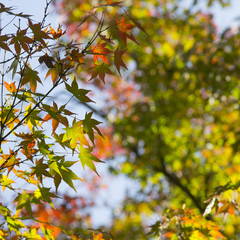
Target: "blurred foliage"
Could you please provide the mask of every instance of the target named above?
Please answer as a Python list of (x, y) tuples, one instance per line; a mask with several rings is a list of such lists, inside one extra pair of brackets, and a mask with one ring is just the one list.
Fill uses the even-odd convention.
[[(116, 168), (112, 169), (114, 173), (122, 173), (140, 183), (140, 188), (135, 197), (127, 198), (115, 212), (110, 230), (115, 239), (223, 239), (239, 239), (240, 226), (239, 209), (240, 134), (239, 122), (240, 92), (239, 87), (240, 65), (240, 35), (239, 28), (229, 28), (220, 34), (211, 14), (194, 10), (200, 1), (193, 1), (190, 9), (182, 7), (182, 1), (135, 0), (133, 5), (131, 1), (122, 2), (127, 13), (129, 23), (136, 21), (140, 28), (134, 31), (138, 46), (127, 37), (128, 53), (125, 58), (130, 70), (122, 71), (122, 77), (108, 77), (105, 87), (97, 81), (91, 82), (100, 89), (105, 88), (108, 93), (104, 107), (95, 111), (103, 113), (111, 129), (112, 135), (107, 143), (107, 150), (111, 142), (113, 148), (123, 149), (116, 152), (115, 156), (123, 155), (125, 160)], [(63, 0), (56, 3), (64, 22), (72, 31), (69, 36), (75, 39), (88, 33), (92, 28), (86, 23), (82, 32), (75, 28), (85, 9), (91, 9), (91, 1), (69, 1)], [(226, 8), (230, 1), (210, 1), (203, 1), (208, 6), (219, 4)], [(100, 140), (96, 144), (101, 149), (97, 152), (104, 152), (105, 143)], [(108, 36), (113, 41), (118, 34), (111, 30)], [(84, 81), (84, 73), (78, 72), (74, 75)], [(103, 156), (112, 159), (114, 151), (105, 150), (111, 154)], [(125, 51), (124, 40), (118, 49)], [(119, 14), (117, 9), (111, 10)]]

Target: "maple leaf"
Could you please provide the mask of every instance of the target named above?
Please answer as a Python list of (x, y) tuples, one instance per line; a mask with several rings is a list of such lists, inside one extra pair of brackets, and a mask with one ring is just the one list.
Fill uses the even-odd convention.
[(74, 95), (79, 101), (84, 102), (95, 102), (90, 99), (90, 98), (86, 96), (90, 91), (90, 90), (83, 89), (79, 89), (75, 78), (72, 82), (71, 87), (69, 84), (65, 83), (65, 84), (67, 91), (68, 91)]
[(37, 159), (35, 165), (36, 166), (32, 167), (32, 173), (30, 174), (36, 174), (37, 177), (42, 184), (43, 175), (48, 177), (52, 178), (52, 175), (46, 170), (50, 167), (48, 166), (50, 165), (43, 163), (43, 158), (42, 158), (38, 160)]
[(114, 52), (114, 63), (120, 75), (121, 75), (120, 71), (120, 67), (125, 67), (123, 68), (128, 69), (124, 62), (123, 63), (122, 56), (127, 50), (120, 50), (120, 52), (118, 47)]
[(4, 85), (9, 92), (11, 93), (16, 91), (17, 89), (16, 90), (15, 82), (9, 83), (9, 84), (4, 81)]
[(228, 214), (233, 215), (237, 206), (236, 204), (231, 202), (227, 202), (226, 200), (223, 200), (218, 202), (222, 204), (222, 206), (217, 210), (217, 214), (222, 213), (230, 213)]
[(11, 189), (12, 188), (11, 183), (16, 183), (11, 179), (7, 177), (9, 176), (3, 175), (0, 180), (1, 187), (2, 187), (4, 193), (6, 187), (10, 188)]
[(83, 59), (84, 54), (80, 52), (79, 53), (79, 49), (73, 49), (70, 54), (70, 57), (71, 59), (79, 64), (84, 64), (84, 57)]
[(73, 184), (72, 180), (79, 180), (83, 181), (83, 180), (76, 176), (78, 175), (74, 174), (74, 172), (69, 169), (65, 170), (64, 171), (64, 167), (66, 169), (63, 165), (61, 172), (63, 181), (67, 183), (71, 188), (75, 190), (75, 192), (77, 192)]
[(104, 84), (105, 82), (105, 77), (106, 73), (108, 74), (112, 74), (111, 70), (107, 67), (109, 66), (105, 64), (99, 64), (101, 65), (93, 64), (95, 65), (91, 68), (89, 68), (93, 70), (92, 72), (91, 79), (90, 77), (89, 81), (97, 77), (98, 75), (99, 77), (103, 82)]
[(35, 141), (32, 141), (34, 142), (30, 142), (27, 146), (23, 146), (25, 147), (20, 151), (29, 159), (32, 159), (32, 155), (36, 154), (39, 150), (37, 149), (32, 148), (35, 146)]
[(33, 33), (34, 37), (34, 40), (38, 41), (44, 46), (46, 46), (46, 44), (44, 40), (45, 39), (51, 39), (53, 38), (49, 36), (46, 32), (42, 30), (41, 23), (33, 24), (31, 20), (29, 18), (28, 20), (28, 24)]
[(53, 67), (55, 68), (50, 68), (47, 73), (45, 79), (46, 81), (46, 77), (47, 79), (50, 75), (51, 77), (53, 84), (55, 84), (56, 80), (57, 82), (58, 76), (59, 75), (58, 68), (57, 67)]
[(18, 64), (19, 63), (17, 58), (16, 57), (10, 66), (9, 71), (9, 73), (12, 69), (12, 78), (13, 80), (16, 73)]
[(31, 90), (35, 93), (36, 91), (37, 86), (37, 82), (42, 83), (38, 75), (38, 72), (33, 70), (28, 66), (27, 66), (23, 74), (23, 77), (21, 82), (21, 86), (25, 85), (25, 84), (29, 83), (30, 85)]
[(129, 23), (127, 23), (126, 19), (125, 21), (125, 16), (124, 16), (119, 20), (117, 20), (117, 24), (119, 29), (123, 32), (125, 32), (132, 29), (133, 27), (134, 29), (134, 25), (133, 25)]
[(79, 152), (80, 150), (79, 157), (79, 158), (83, 167), (83, 169), (85, 169), (85, 165), (86, 165), (92, 170), (99, 176), (98, 171), (97, 173), (96, 168), (93, 162), (93, 161), (96, 162), (104, 162), (100, 160), (91, 153), (92, 152), (92, 148), (85, 148), (81, 145), (79, 146), (78, 147)]
[[(53, 107), (51, 107), (47, 105), (43, 104), (44, 109), (49, 113), (44, 117), (43, 122), (52, 119), (52, 134), (54, 133), (57, 128), (59, 124), (60, 123), (61, 123), (67, 127), (68, 127), (68, 119), (60, 114), (62, 113), (60, 112), (64, 111), (64, 109), (65, 105), (61, 106), (58, 110), (58, 108), (57, 104), (53, 101)], [(67, 115), (69, 115), (74, 114), (69, 111)]]
[(53, 136), (55, 140), (55, 142), (59, 144), (60, 145), (65, 149), (65, 147), (66, 147), (70, 148), (70, 144), (68, 142), (64, 142), (62, 141), (64, 134), (64, 133), (58, 135), (55, 133), (54, 132)]
[(62, 141), (65, 142), (65, 141), (70, 140), (70, 144), (71, 148), (76, 148), (78, 141), (80, 145), (84, 145), (89, 146), (89, 144), (86, 138), (83, 128), (82, 121), (80, 121), (76, 122), (76, 119), (74, 119), (72, 127), (64, 128), (66, 131), (63, 137)]
[(48, 114), (44, 117), (43, 121), (47, 121), (51, 119), (52, 119), (52, 134), (55, 132), (59, 124), (59, 121), (51, 117), (50, 114)]
[(61, 180), (65, 181), (68, 185), (76, 191), (76, 190), (74, 187), (72, 180), (79, 180), (84, 181), (81, 179), (70, 169), (68, 168), (70, 167), (78, 161), (65, 161), (64, 157), (54, 156), (52, 157), (50, 157), (49, 165), (50, 171), (53, 175), (55, 173), (54, 177), (54, 181), (56, 189), (57, 192), (57, 190), (59, 185), (61, 181)]
[(14, 114), (20, 110), (16, 109), (12, 109), (11, 107), (4, 107), (2, 112), (1, 110), (0, 112), (0, 116), (2, 120), (2, 122), (5, 122), (7, 126), (11, 129), (14, 127), (14, 123), (18, 124), (20, 122), (19, 118)]
[(14, 202), (18, 204), (17, 205), (16, 210), (25, 208), (26, 211), (31, 215), (32, 215), (32, 209), (31, 200), (33, 196), (32, 193), (30, 196), (30, 194), (28, 195), (26, 191), (21, 192), (23, 193), (18, 193), (18, 196), (15, 198)]
[(83, 121), (83, 128), (84, 130), (88, 135), (93, 144), (94, 144), (94, 133), (93, 129), (95, 129), (98, 133), (99, 135), (103, 137), (100, 131), (96, 126), (97, 125), (101, 123), (101, 122), (98, 121), (92, 118), (91, 119), (93, 112), (89, 112), (91, 113), (86, 113), (85, 118)]
[(110, 51), (107, 47), (106, 49), (105, 47), (107, 43), (101, 43), (103, 44), (98, 43), (96, 47), (94, 46), (92, 46), (92, 50), (95, 55), (93, 56), (94, 60), (94, 61), (98, 61), (96, 60), (100, 57), (105, 63), (108, 63), (107, 56), (110, 52), (111, 54), (111, 49)]
[(7, 51), (11, 51), (10, 48), (9, 49), (7, 42), (6, 44), (7, 39), (8, 41), (10, 37), (6, 35), (2, 35), (1, 37), (0, 35), (0, 48), (1, 48)]
[(28, 143), (33, 141), (34, 139), (34, 135), (30, 133), (26, 133), (22, 132), (23, 133), (16, 133), (15, 131), (15, 134), (16, 136), (21, 138), (28, 142)]
[[(40, 126), (42, 125), (38, 122), (44, 120), (39, 116), (40, 110), (36, 109), (34, 109), (32, 108), (32, 104), (31, 104), (27, 106), (25, 106), (25, 111), (24, 115), (25, 117), (25, 121), (27, 124), (30, 130), (33, 131), (33, 126), (35, 127)], [(30, 112), (31, 114), (28, 113)]]
[(51, 188), (41, 187), (39, 186), (37, 190), (35, 190), (35, 195), (39, 200), (39, 198), (46, 202), (48, 202), (54, 209), (54, 206), (52, 202), (52, 198), (60, 198), (54, 194), (50, 192)]
[(20, 144), (18, 145), (22, 147), (21, 151), (28, 159), (32, 159), (32, 155), (37, 153), (40, 150), (38, 149), (34, 149), (35, 143), (36, 145), (35, 139), (33, 134), (15, 133), (16, 136), (23, 139), (20, 143)]
[(123, 42), (126, 48), (127, 39), (129, 39), (137, 43), (138, 45), (138, 43), (132, 34), (131, 32), (129, 35), (128, 31), (135, 27), (135, 26), (129, 23), (125, 20), (125, 16), (124, 16), (119, 20), (117, 20), (118, 29), (117, 30), (117, 34), (119, 37)]
[(137, 40), (135, 38), (131, 33), (129, 34), (125, 33), (127, 32), (120, 31), (118, 28), (117, 33), (118, 37), (121, 39), (124, 44), (125, 48), (127, 44), (127, 39), (129, 39), (133, 41), (138, 44)]
[(38, 60), (40, 64), (43, 62), (45, 63), (48, 68), (54, 68), (54, 66), (52, 62), (54, 62), (55, 61), (53, 57), (48, 56), (47, 52), (46, 54), (40, 57), (39, 58)]
[(22, 48), (29, 54), (30, 54), (28, 44), (34, 43), (32, 42), (34, 41), (30, 38), (26, 36), (27, 29), (23, 29), (25, 30), (17, 30), (16, 36), (12, 34), (12, 37), (9, 45), (14, 44), (14, 47), (17, 54), (19, 56), (21, 52), (21, 48)]
[(50, 29), (50, 32), (54, 39), (57, 39), (64, 35), (66, 32), (66, 31), (63, 32), (60, 26), (58, 27), (57, 32), (50, 26), (49, 25)]
[(8, 173), (10, 173), (15, 166), (19, 166), (19, 164), (20, 158), (17, 158), (17, 153), (13, 151), (10, 148), (9, 150), (9, 154), (4, 154), (0, 155), (1, 158), (0, 163), (1, 166), (0, 167), (1, 169), (4, 165), (4, 167), (8, 168)]

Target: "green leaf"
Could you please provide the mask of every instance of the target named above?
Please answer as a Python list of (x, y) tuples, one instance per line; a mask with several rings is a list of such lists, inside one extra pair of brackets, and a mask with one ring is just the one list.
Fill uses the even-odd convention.
[(84, 103), (85, 102), (95, 102), (90, 99), (90, 98), (86, 96), (90, 91), (90, 90), (83, 89), (79, 89), (76, 80), (73, 80), (71, 86), (69, 84), (65, 83), (65, 86), (67, 90), (68, 91), (74, 95), (78, 100)]
[(91, 119), (93, 112), (89, 112), (91, 113), (86, 113), (85, 115), (85, 119), (83, 121), (83, 128), (84, 130), (88, 135), (93, 144), (94, 144), (94, 130), (93, 132), (94, 128), (98, 133), (99, 135), (103, 137), (100, 131), (96, 126), (97, 125), (101, 123), (101, 122), (98, 121), (92, 118)]
[(27, 66), (24, 72), (23, 77), (21, 82), (21, 86), (25, 85), (25, 84), (29, 83), (30, 85), (31, 90), (32, 90), (35, 94), (37, 86), (37, 82), (42, 83), (38, 75), (38, 72), (33, 70), (28, 66)]
[(13, 231), (18, 235), (22, 234), (20, 232), (21, 227), (22, 228), (25, 228), (26, 226), (25, 224), (17, 219), (17, 217), (14, 217), (6, 216), (6, 218), (5, 218), (8, 225), (8, 227), (10, 231)]
[[(74, 163), (75, 165), (76, 161), (65, 161), (64, 158), (61, 158), (57, 159), (55, 155), (52, 159), (51, 157), (50, 160), (49, 168), (55, 172), (53, 172), (54, 176), (54, 183), (57, 191), (58, 188), (61, 181), (61, 180), (65, 181), (68, 185), (76, 191), (76, 190), (74, 187), (72, 180), (82, 180), (70, 169), (68, 168), (71, 167)], [(62, 161), (57, 161), (60, 160)]]
[(56, 193), (57, 191), (62, 179), (60, 175), (57, 173), (54, 175), (54, 182), (56, 189)]
[(29, 194), (25, 191), (23, 191), (22, 195), (20, 192), (18, 195), (15, 199), (14, 202), (18, 203), (17, 204), (17, 209), (20, 209), (25, 208), (28, 213), (28, 214), (32, 215), (32, 205), (31, 207), (32, 202), (31, 200), (33, 196), (32, 194)]
[(1, 216), (5, 216), (9, 214), (10, 213), (12, 212), (6, 207), (4, 207), (0, 202), (0, 214)]
[(70, 148), (70, 144), (67, 142), (63, 142), (64, 133), (63, 135), (63, 133), (58, 135), (55, 133), (54, 132), (53, 136), (55, 140), (55, 142), (61, 145), (61, 148), (62, 146), (65, 150), (65, 146), (66, 147)]
[(63, 170), (61, 171), (63, 180), (73, 189), (76, 191), (74, 192), (77, 192), (73, 184), (72, 180), (82, 180), (76, 176), (69, 168), (67, 171)]
[(48, 203), (54, 208), (55, 208), (52, 202), (51, 198), (59, 198), (59, 197), (52, 193), (50, 191), (51, 188), (42, 187), (38, 186), (38, 188), (35, 192), (38, 190), (40, 194), (40, 198), (44, 201)]
[(77, 121), (75, 120), (74, 119), (72, 127), (66, 128), (63, 129), (66, 130), (66, 131), (63, 137), (62, 141), (64, 142), (68, 140), (70, 141), (70, 145), (72, 149), (76, 148), (77, 144), (89, 146), (89, 144), (85, 136), (85, 134), (83, 130), (83, 125), (82, 121), (75, 122)]
[(92, 154), (91, 155), (92, 149), (93, 148), (84, 148), (84, 147), (80, 145), (78, 148), (79, 152), (80, 150), (79, 157), (79, 158), (84, 169), (85, 169), (85, 165), (86, 165), (92, 170), (99, 176), (98, 171), (97, 173), (96, 168), (93, 162), (93, 161), (96, 162), (104, 162), (100, 160)]
[(9, 73), (12, 69), (12, 78), (13, 80), (16, 73), (19, 60), (18, 60), (16, 57), (10, 66), (9, 71), (8, 69)]
[(34, 167), (32, 167), (33, 171), (32, 174), (36, 174), (37, 177), (42, 184), (42, 176), (46, 176), (52, 178), (52, 176), (46, 169), (50, 168), (49, 167), (49, 165), (48, 164), (44, 164), (43, 162), (43, 158), (39, 160), (36, 160), (36, 163)]
[(77, 161), (65, 161), (63, 164), (64, 167), (68, 168), (75, 164)]
[(98, 77), (103, 81), (101, 82), (105, 83), (105, 76), (106, 74), (110, 74), (111, 75), (112, 73), (107, 64), (103, 63), (104, 64), (93, 64), (95, 65), (88, 70), (91, 70), (91, 79), (90, 77), (89, 81), (97, 77)]
[(49, 165), (49, 168), (52, 169), (62, 177), (61, 170), (62, 166), (57, 162), (55, 161), (51, 161)]

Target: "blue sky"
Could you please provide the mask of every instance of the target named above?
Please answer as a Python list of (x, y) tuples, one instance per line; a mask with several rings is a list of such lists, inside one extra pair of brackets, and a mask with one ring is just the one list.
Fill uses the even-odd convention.
[(219, 5), (221, 4), (214, 4), (210, 9), (204, 10), (207, 12), (213, 13), (215, 21), (218, 27), (218, 30), (220, 33), (233, 24), (240, 24), (240, 21), (235, 19), (238, 17), (240, 17), (240, 1), (238, 0), (232, 0), (231, 6), (229, 7), (223, 8)]

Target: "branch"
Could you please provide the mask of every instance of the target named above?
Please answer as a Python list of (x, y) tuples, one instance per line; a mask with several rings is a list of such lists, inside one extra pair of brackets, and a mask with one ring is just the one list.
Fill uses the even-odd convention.
[(204, 209), (200, 203), (200, 202), (191, 192), (188, 187), (182, 184), (180, 178), (176, 176), (177, 175), (172, 172), (168, 172), (165, 166), (164, 164), (161, 169), (159, 168), (158, 170), (164, 174), (169, 180), (171, 183), (179, 187), (192, 201), (195, 205), (200, 211), (203, 215), (205, 209)]
[(44, 27), (45, 21), (49, 13), (48, 12), (49, 5), (51, 4), (53, 0), (48, 0), (50, 1), (46, 0), (46, 5), (44, 10), (44, 14), (41, 24), (42, 27)]
[(200, 211), (203, 215), (205, 209), (204, 208), (201, 204), (197, 197), (194, 196), (191, 192), (188, 187), (181, 183), (181, 179), (174, 173), (173, 172), (169, 172), (166, 168), (165, 162), (163, 157), (161, 155), (160, 157), (161, 165), (163, 166), (159, 167), (155, 167), (155, 169), (162, 173), (168, 178), (171, 183), (179, 187), (192, 201), (195, 205)]
[(56, 82), (50, 90), (42, 97), (28, 113), (28, 114), (25, 115), (16, 126), (12, 127), (14, 128), (10, 130), (5, 136), (0, 139), (2, 141), (4, 140), (20, 126), (22, 125), (22, 124), (29, 115), (37, 108), (38, 108), (43, 101), (55, 88), (56, 87), (57, 87), (62, 79), (62, 78), (66, 73), (69, 69), (67, 69), (64, 73), (59, 76), (59, 80), (57, 81)]
[[(171, 184), (178, 186), (192, 201), (195, 205), (200, 211), (203, 215), (205, 209), (202, 206), (200, 202), (197, 197), (194, 196), (191, 192), (188, 187), (182, 184), (180, 179), (175, 173), (167, 171), (165, 163), (164, 158), (160, 153), (158, 146), (156, 146), (157, 148), (157, 153), (155, 154), (158, 154), (161, 165), (161, 167), (159, 166), (153, 166), (153, 168), (155, 171), (163, 173), (165, 177), (167, 177)], [(131, 146), (131, 151), (133, 151), (138, 159), (140, 156), (138, 152), (138, 148), (133, 146)], [(161, 139), (159, 139), (157, 140), (161, 141)]]

